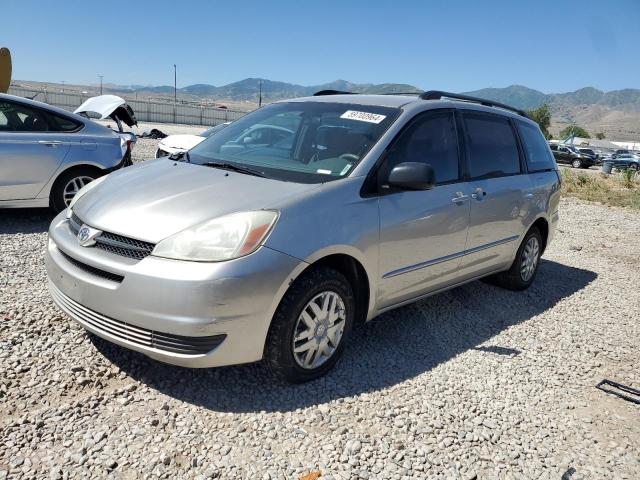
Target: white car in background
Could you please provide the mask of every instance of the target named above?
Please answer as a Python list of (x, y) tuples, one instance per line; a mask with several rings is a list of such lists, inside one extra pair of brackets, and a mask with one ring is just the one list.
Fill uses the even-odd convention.
[(156, 158), (176, 154), (182, 153), (191, 149), (213, 134), (221, 130), (232, 122), (226, 122), (208, 129), (198, 135), (186, 134), (180, 134), (167, 136), (159, 142), (156, 154)]

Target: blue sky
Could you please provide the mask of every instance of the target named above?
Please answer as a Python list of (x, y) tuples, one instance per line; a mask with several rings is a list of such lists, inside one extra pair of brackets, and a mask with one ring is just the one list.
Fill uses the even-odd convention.
[(105, 83), (167, 85), (173, 84), (173, 63), (178, 64), (178, 87), (200, 82), (221, 85), (252, 76), (308, 85), (343, 79), (359, 83), (394, 82), (454, 91), (521, 84), (547, 92), (564, 92), (590, 85), (605, 90), (640, 87), (640, 0), (557, 1), (455, 1), (352, 1), (342, 0), (252, 1), (233, 2), (156, 0), (152, 2), (34, 1), (3, 1), (0, 43), (13, 51), (14, 79), (97, 84), (97, 74), (103, 74)]

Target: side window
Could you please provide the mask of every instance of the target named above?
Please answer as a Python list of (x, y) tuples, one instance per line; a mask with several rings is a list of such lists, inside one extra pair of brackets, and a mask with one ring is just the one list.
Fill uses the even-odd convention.
[(557, 145), (550, 145), (550, 149), (553, 151), (558, 151), (558, 149)]
[(49, 126), (47, 120), (44, 114), (37, 110), (21, 105), (8, 102), (0, 102), (0, 112), (6, 119), (6, 126), (2, 127), (4, 131), (27, 132), (49, 131)]
[(500, 116), (474, 113), (462, 113), (466, 129), (467, 139), (467, 147), (469, 154), (469, 173), (471, 178), (504, 176), (520, 173), (521, 169), (516, 138), (508, 119)]
[(76, 122), (75, 120), (54, 114), (48, 113), (49, 120), (50, 126), (50, 131), (67, 132), (71, 132), (79, 129), (82, 125), (80, 122)]
[(392, 147), (385, 163), (385, 169), (388, 173), (396, 165), (403, 162), (422, 162), (431, 165), (434, 170), (436, 183), (444, 183), (456, 181), (460, 178), (459, 171), (458, 146), (454, 115), (450, 112), (425, 113), (404, 131)]
[(537, 171), (554, 168), (553, 156), (549, 152), (547, 144), (542, 134), (539, 129), (527, 123), (518, 121), (517, 126), (523, 145), (525, 151), (528, 168), (531, 171)]

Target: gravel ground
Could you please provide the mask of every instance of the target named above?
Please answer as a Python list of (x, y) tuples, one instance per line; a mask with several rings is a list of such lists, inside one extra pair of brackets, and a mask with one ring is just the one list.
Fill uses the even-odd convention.
[[(40, 210), (0, 211), (0, 478), (99, 478), (109, 474), (114, 478), (296, 478), (316, 470), (322, 473), (321, 480), (363, 478), (562, 479), (640, 478), (640, 407), (593, 388), (603, 377), (640, 388), (638, 364), (640, 302), (637, 293), (640, 277), (640, 215), (631, 211), (581, 202), (570, 198), (562, 200), (560, 232), (542, 261), (538, 278), (528, 291), (514, 294), (479, 281), (389, 313), (356, 331), (343, 359), (327, 377), (296, 387), (276, 382), (261, 364), (192, 371), (165, 365), (90, 336), (56, 309), (47, 292), (43, 257), (50, 214)], [(138, 160), (156, 149), (154, 141), (142, 139), (135, 152)]]

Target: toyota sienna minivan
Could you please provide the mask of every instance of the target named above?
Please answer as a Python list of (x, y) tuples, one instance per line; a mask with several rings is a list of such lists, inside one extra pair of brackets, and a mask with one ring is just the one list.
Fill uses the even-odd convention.
[[(185, 153), (148, 161), (107, 175), (85, 186), (50, 226), (46, 261), (51, 293), (58, 306), (89, 331), (109, 341), (167, 363), (190, 367), (211, 367), (264, 360), (276, 375), (290, 382), (308, 381), (327, 372), (338, 360), (355, 325), (422, 298), (485, 277), (506, 288), (522, 291), (534, 281), (540, 257), (552, 239), (558, 220), (560, 179), (554, 158), (537, 124), (515, 108), (482, 99), (434, 91), (416, 95), (362, 95), (325, 91), (314, 96), (271, 104), (252, 112)], [(245, 135), (257, 125), (273, 127), (280, 135)]]

